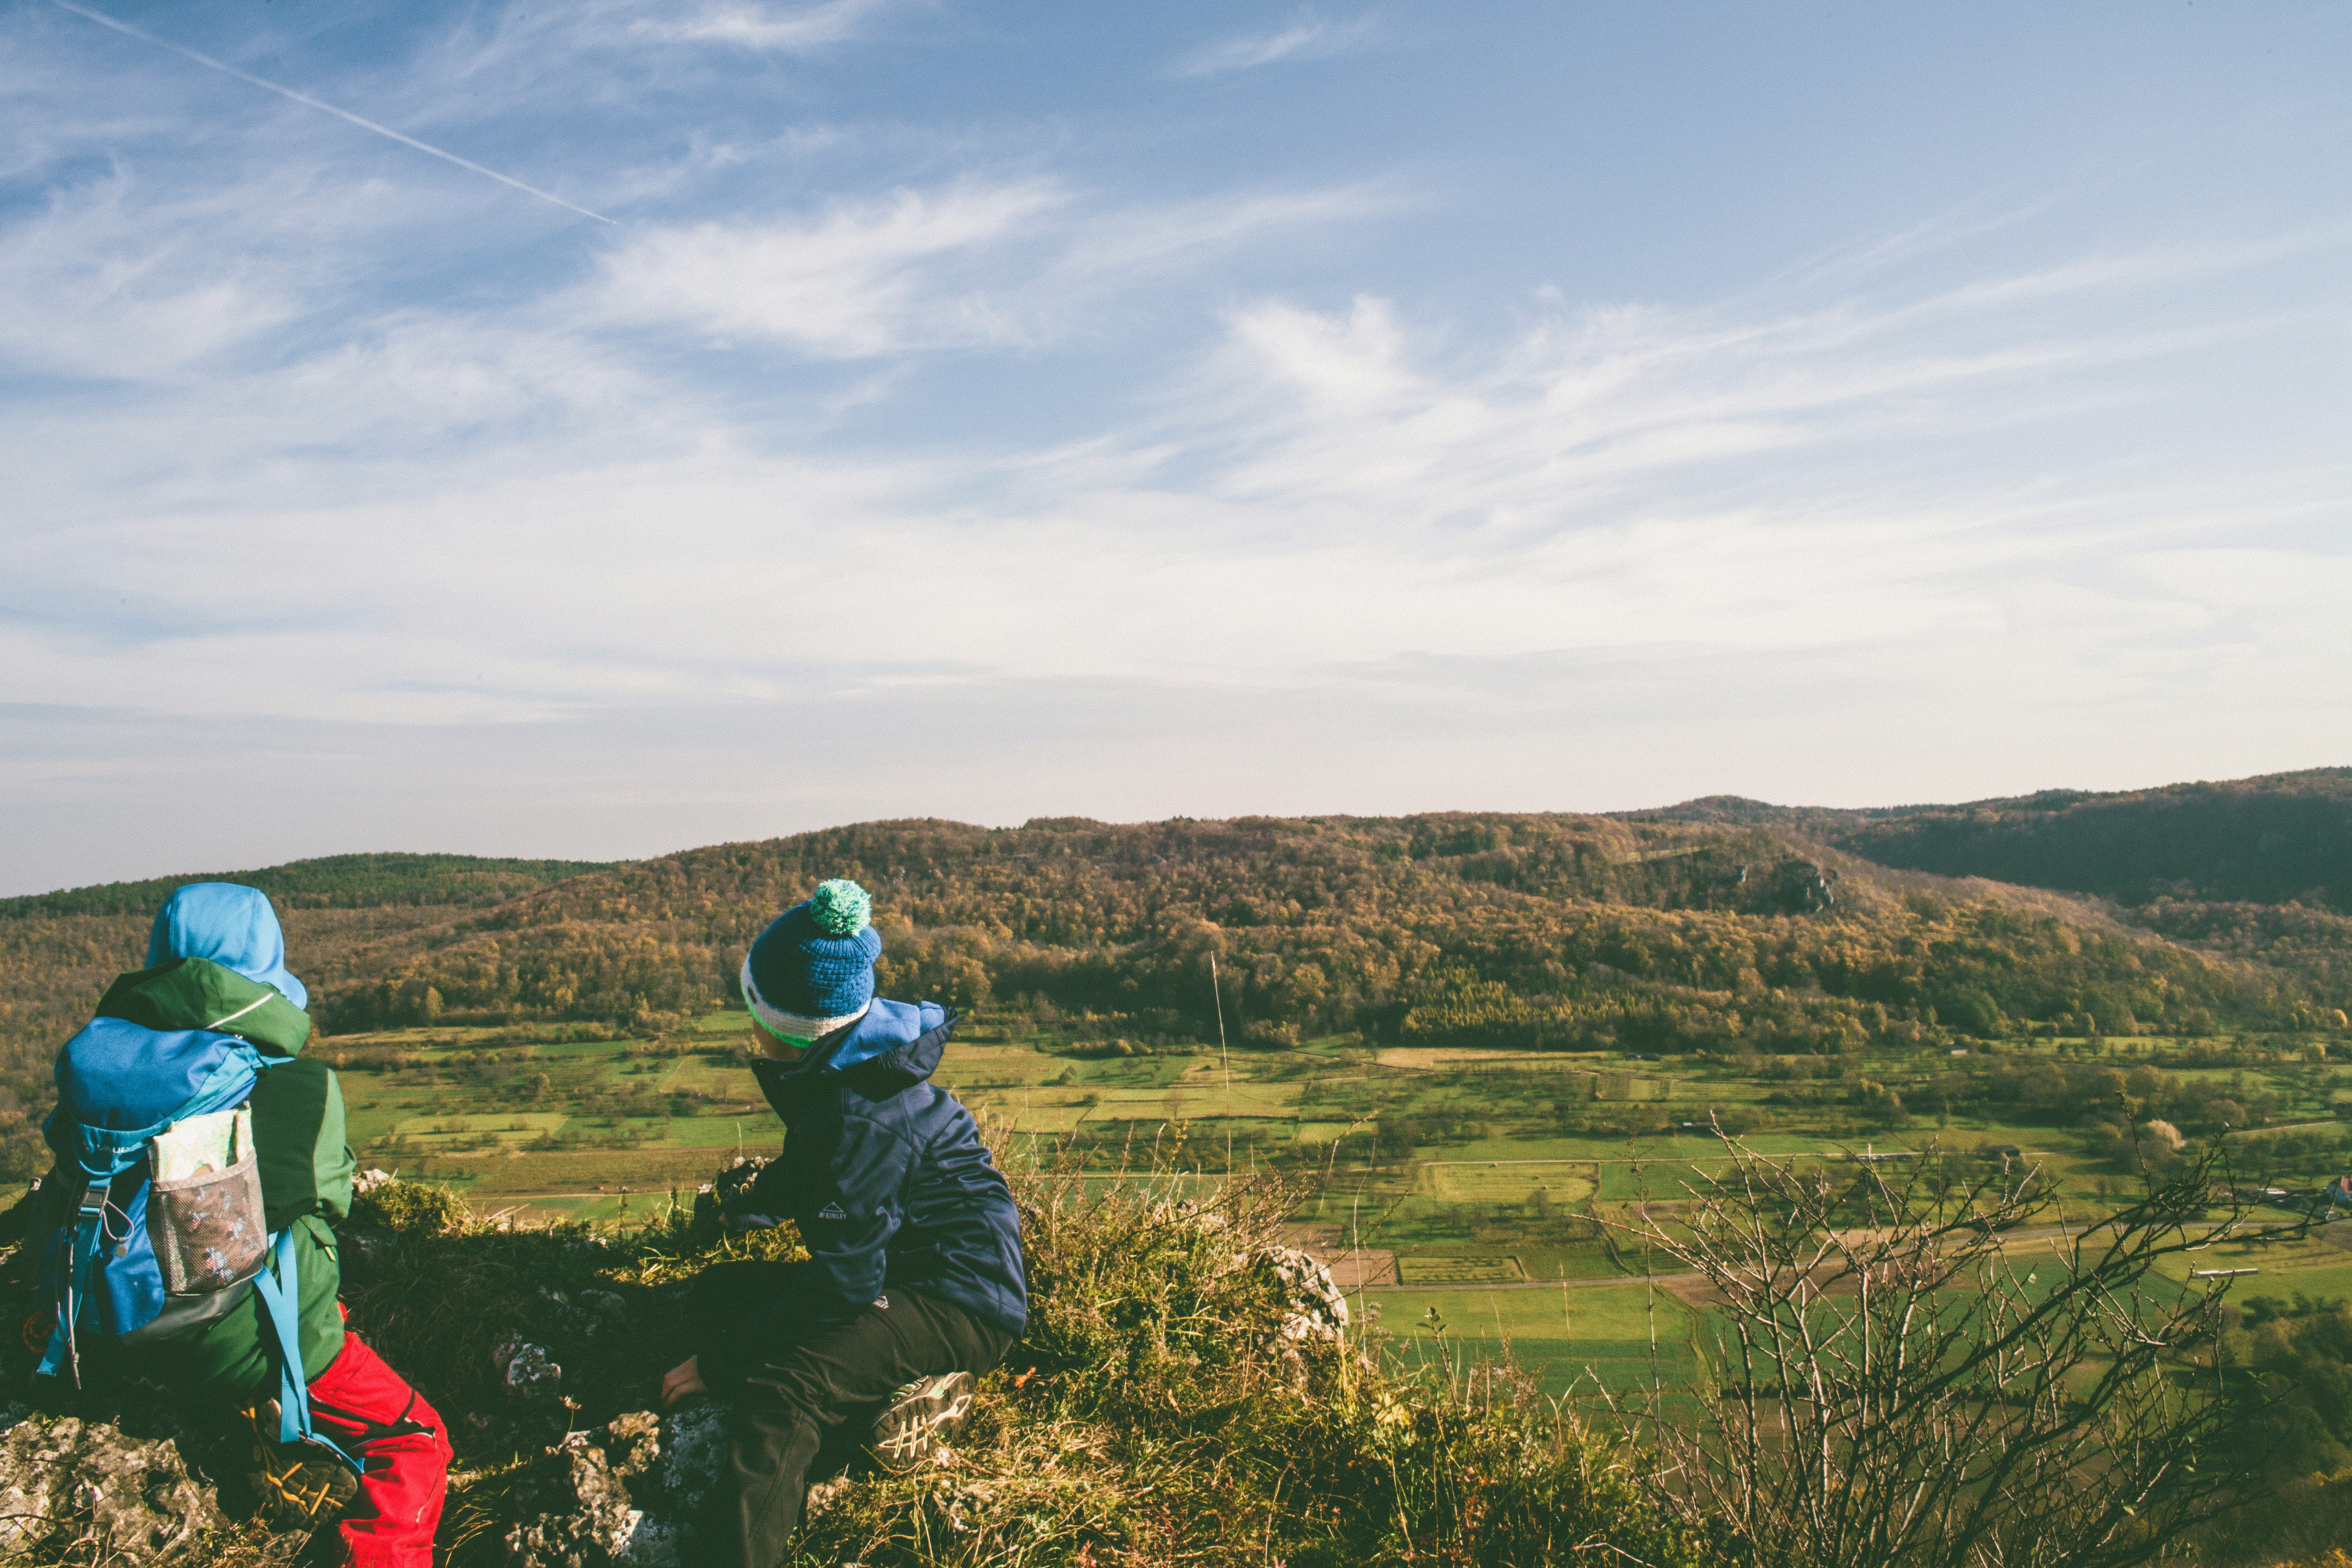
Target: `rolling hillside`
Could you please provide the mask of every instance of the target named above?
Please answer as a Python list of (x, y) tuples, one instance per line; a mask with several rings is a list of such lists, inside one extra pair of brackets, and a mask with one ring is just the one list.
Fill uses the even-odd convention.
[[(2346, 1002), (2352, 922), (2316, 905), (2218, 901), (2247, 889), (2329, 889), (2352, 774), (2342, 772), (2132, 794), (1845, 814), (1717, 800), (1622, 817), (1492, 814), (1109, 824), (1055, 818), (1000, 830), (932, 820), (867, 824), (611, 866), (427, 857), (349, 857), (238, 874), (278, 898), (323, 1030), (592, 1020), (642, 1035), (671, 1031), (733, 1001), (735, 968), (760, 925), (824, 876), (852, 875), (872, 889), (887, 947), (879, 978), (886, 992), (1057, 1010), (1078, 1038), (1214, 1039), (1218, 1024), (1209, 959), (1218, 963), (1226, 1025), (1239, 1045), (1276, 1047), (1349, 1030), (1391, 1046), (1804, 1055), (2044, 1032), (2183, 1036), (2325, 1028)], [(31, 1116), (47, 1101), (47, 1058), (111, 973), (137, 961), (148, 913), (179, 878), (0, 903), (1, 1142), (30, 1159)], [(2036, 891), (2018, 884), (2072, 887), (2134, 903)]]
[(2106, 795), (2054, 789), (2016, 798), (1858, 811), (1776, 806), (1736, 797), (1709, 797), (1656, 812), (1631, 814), (1637, 819), (1773, 826), (1809, 835), (1878, 864), (2095, 895), (2136, 906), (2160, 900), (2305, 905), (2352, 914), (2352, 768), (2329, 768), (2221, 783), (2193, 783)]
[(598, 1017), (656, 1027), (729, 1001), (743, 949), (767, 918), (825, 875), (855, 876), (874, 890), (887, 941), (883, 985), (968, 1005), (1024, 994), (1104, 1016), (1106, 1029), (1197, 1036), (1215, 1024), (1206, 964), (1213, 949), (1245, 1038), (1347, 1029), (1439, 1043), (1559, 1044), (1600, 1038), (1670, 1051), (1735, 1044), (1809, 1051), (1936, 1020), (1990, 1035), (2009, 1021), (2084, 1014), (2111, 1030), (2294, 1026), (2305, 997), (2293, 981), (2250, 964), (2210, 962), (2067, 900), (1894, 871), (1775, 829), (1546, 816), (1447, 816), (1391, 819), (1255, 819), (1119, 826), (1057, 819), (1002, 830), (940, 822), (876, 823), (763, 843), (714, 847), (621, 868), (352, 951), (321, 989), (321, 1014), (336, 1030), (421, 1021)]

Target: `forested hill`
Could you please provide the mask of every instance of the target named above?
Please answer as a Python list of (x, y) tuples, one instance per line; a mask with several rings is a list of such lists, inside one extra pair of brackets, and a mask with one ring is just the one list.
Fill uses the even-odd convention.
[(300, 909), (358, 909), (380, 906), (477, 908), (505, 901), (557, 880), (611, 868), (614, 862), (494, 858), (443, 854), (379, 853), (325, 857), (250, 870), (190, 874), (100, 885), (0, 900), (0, 920), (75, 915), (152, 915), (176, 888), (212, 880), (242, 883), (267, 891), (281, 911)]
[(1662, 1050), (1832, 1051), (1870, 1039), (1989, 1036), (2039, 1021), (2124, 1032), (2302, 1027), (2343, 1000), (2261, 963), (2224, 963), (2120, 927), (2094, 909), (2059, 898), (1887, 870), (1774, 828), (1533, 815), (1448, 815), (1420, 817), (1192, 820), (1123, 826), (1057, 818), (1000, 830), (935, 821), (866, 824), (757, 844), (719, 846), (619, 868), (356, 951), (317, 987), (321, 1018), (338, 1031), (426, 1020), (604, 1017), (651, 1029), (733, 998), (736, 967), (762, 923), (825, 876), (853, 876), (872, 889), (887, 947), (878, 976), (885, 992), (974, 1005), (1017, 996), (1036, 997), (1115, 1033), (1199, 1037), (1215, 1029), (1207, 960), (1218, 956), (1230, 1018), (1252, 1043), (1352, 1028), (1397, 1041), (1541, 1047), (1586, 1044)]
[(1811, 836), (1879, 864), (2098, 895), (2135, 906), (2160, 900), (2305, 905), (2352, 915), (2352, 768), (2328, 768), (2220, 783), (2191, 783), (2111, 795), (2054, 790), (2009, 799), (1855, 811), (1777, 806), (1734, 797), (1709, 797), (1633, 818), (1775, 826)]

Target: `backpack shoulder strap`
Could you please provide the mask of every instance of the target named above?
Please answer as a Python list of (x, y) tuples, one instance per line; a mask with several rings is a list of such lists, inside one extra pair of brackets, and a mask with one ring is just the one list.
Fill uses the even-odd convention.
[(68, 1249), (60, 1270), (56, 1321), (36, 1373), (53, 1377), (69, 1373), (75, 1387), (81, 1386), (75, 1322), (92, 1287), (99, 1254), (107, 1243), (120, 1238), (109, 1232), (106, 1220), (110, 1205), (111, 1175), (87, 1180), (87, 1184), (77, 1211), (64, 1227), (60, 1241)]
[(279, 1366), (279, 1443), (289, 1444), (300, 1441), (319, 1446), (360, 1475), (364, 1473), (363, 1464), (316, 1429), (311, 1417), (299, 1335), (299, 1287), (294, 1231), (290, 1225), (276, 1234), (272, 1258), (254, 1278), (275, 1338)]

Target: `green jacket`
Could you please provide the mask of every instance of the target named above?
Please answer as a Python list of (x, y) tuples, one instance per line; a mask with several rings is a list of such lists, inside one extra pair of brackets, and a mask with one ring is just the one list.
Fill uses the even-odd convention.
[[(342, 1351), (344, 1333), (339, 1303), (340, 1270), (331, 1223), (349, 1215), (356, 1160), (346, 1143), (345, 1111), (336, 1074), (322, 1063), (299, 1058), (311, 1032), (310, 1017), (276, 991), (209, 961), (190, 958), (122, 974), (107, 990), (96, 1012), (162, 1031), (210, 1028), (247, 1040), (271, 1063), (257, 1080), (249, 1100), (268, 1226), (293, 1231), (299, 1305), (299, 1336), (306, 1377), (320, 1374)], [(275, 1394), (270, 1331), (259, 1294), (256, 1292), (227, 1315), (180, 1337), (125, 1352), (139, 1373), (188, 1396), (241, 1404)]]

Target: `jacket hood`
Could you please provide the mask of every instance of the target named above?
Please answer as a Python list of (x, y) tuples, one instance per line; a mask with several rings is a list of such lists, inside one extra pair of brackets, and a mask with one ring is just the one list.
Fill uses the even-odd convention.
[(956, 1021), (955, 1012), (934, 1003), (909, 1004), (877, 998), (844, 1037), (793, 1062), (758, 1061), (751, 1066), (772, 1105), (789, 1119), (788, 1103), (796, 1107), (809, 1096), (843, 1081), (873, 1100), (887, 1098), (931, 1077)]
[(200, 1031), (236, 1037), (274, 1056), (289, 1057), (299, 1054), (309, 1041), (312, 1026), (309, 1016), (277, 989), (207, 959), (178, 957), (154, 967), (123, 973), (110, 984), (95, 1009), (100, 1018), (126, 1021), (159, 1032)]
[(307, 1009), (307, 988), (285, 967), (285, 942), (279, 921), (267, 896), (258, 889), (234, 883), (194, 883), (176, 889), (153, 920), (145, 967), (152, 970), (174, 959), (206, 959), (257, 983), (272, 986), (298, 1009)]

